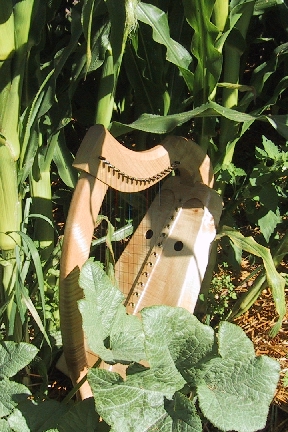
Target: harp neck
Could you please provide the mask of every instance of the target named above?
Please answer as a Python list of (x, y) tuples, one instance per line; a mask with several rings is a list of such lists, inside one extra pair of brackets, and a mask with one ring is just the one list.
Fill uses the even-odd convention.
[(185, 178), (189, 178), (194, 183), (199, 182), (207, 185), (211, 187), (213, 183), (213, 173), (209, 158), (205, 154), (195, 142), (181, 137), (172, 136), (168, 137), (159, 145), (150, 150), (140, 152), (136, 152), (127, 148), (122, 145), (101, 125), (97, 125), (90, 128), (83, 141), (74, 161), (73, 166), (78, 169), (88, 173), (97, 178), (109, 186), (117, 190), (124, 192), (136, 192), (148, 188), (165, 177), (176, 168), (180, 171), (180, 175)]

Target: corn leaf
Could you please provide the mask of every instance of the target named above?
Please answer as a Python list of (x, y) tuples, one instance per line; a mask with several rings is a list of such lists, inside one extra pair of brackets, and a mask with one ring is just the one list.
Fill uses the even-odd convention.
[(218, 28), (210, 21), (215, 1), (213, 0), (209, 0), (204, 2), (201, 0), (196, 0), (192, 2), (189, 0), (183, 0), (184, 12), (188, 22), (194, 30), (194, 34), (192, 39), (191, 50), (197, 60), (197, 64), (194, 75), (194, 96), (196, 106), (206, 102), (211, 94), (213, 92), (218, 81), (222, 70), (222, 55), (215, 47), (215, 43), (218, 36)]
[[(41, 300), (41, 304), (43, 312), (45, 311), (45, 305), (44, 284), (44, 280), (41, 262), (39, 254), (37, 249), (30, 237), (26, 234), (20, 231), (18, 232), (17, 232), (22, 239), (26, 244), (31, 254), (31, 257), (34, 264), (37, 279), (38, 283), (38, 287)], [(38, 319), (37, 318), (37, 323), (40, 328), (43, 328), (42, 323), (40, 324)], [(38, 316), (38, 314), (36, 310), (33, 305), (33, 307), (36, 312)], [(44, 315), (44, 324), (45, 322), (45, 313)], [(48, 343), (49, 345), (49, 340)]]
[(87, 73), (90, 67), (92, 57), (91, 46), (91, 37), (93, 17), (93, 13), (94, 9), (96, 9), (99, 4), (101, 0), (85, 0), (83, 4), (81, 19), (83, 29), (83, 33), (85, 37), (87, 42), (86, 57), (87, 57), (86, 62), (86, 73)]
[(165, 46), (167, 50), (166, 56), (168, 61), (178, 66), (189, 89), (193, 90), (193, 75), (189, 68), (189, 67), (192, 62), (192, 58), (188, 51), (180, 44), (170, 37), (170, 31), (166, 14), (161, 10), (154, 6), (140, 1), (136, 9), (136, 15), (138, 20), (152, 27), (153, 35), (153, 39), (157, 42)]
[(245, 237), (239, 232), (228, 227), (223, 227), (223, 229), (219, 235), (220, 236), (227, 235), (237, 246), (250, 253), (263, 259), (263, 263), (266, 271), (266, 277), (274, 299), (276, 310), (279, 316), (279, 318), (272, 331), (274, 335), (279, 331), (286, 312), (285, 291), (285, 280), (277, 271), (269, 249), (259, 244), (251, 237)]
[(65, 184), (70, 188), (74, 188), (77, 182), (78, 176), (76, 169), (72, 167), (73, 159), (72, 155), (69, 151), (67, 147), (65, 141), (65, 137), (62, 128), (53, 138), (56, 142), (53, 155), (53, 160), (57, 167), (60, 177)]
[(33, 360), (39, 350), (33, 345), (26, 343), (21, 343), (17, 344), (11, 341), (3, 341), (0, 346), (0, 377), (2, 380), (5, 376), (9, 378), (13, 377), (18, 372)]

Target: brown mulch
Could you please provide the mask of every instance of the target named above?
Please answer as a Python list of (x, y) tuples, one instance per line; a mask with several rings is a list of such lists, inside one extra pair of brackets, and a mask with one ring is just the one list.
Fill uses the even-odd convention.
[(283, 410), (288, 413), (288, 387), (283, 387), (283, 378), (285, 373), (288, 369), (288, 312), (287, 312), (281, 329), (275, 338), (271, 338), (269, 335), (270, 330), (277, 319), (277, 315), (270, 290), (264, 290), (261, 296), (247, 312), (235, 320), (235, 323), (239, 325), (253, 342), (255, 347), (256, 355), (265, 355), (277, 359), (281, 368), (281, 376), (273, 402)]

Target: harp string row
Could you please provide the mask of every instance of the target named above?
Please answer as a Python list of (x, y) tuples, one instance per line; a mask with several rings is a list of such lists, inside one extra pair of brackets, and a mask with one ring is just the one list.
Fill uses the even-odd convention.
[[(124, 304), (129, 307), (131, 313), (133, 309), (137, 307), (137, 303), (142, 300), (141, 299), (144, 294), (147, 287), (150, 282), (153, 272), (157, 265), (159, 264), (165, 243), (173, 230), (173, 226), (177, 223), (177, 219), (181, 212), (181, 203), (182, 199), (178, 199), (179, 206), (175, 207), (166, 220), (160, 233), (156, 239), (152, 242), (151, 248), (145, 258), (142, 266), (138, 273), (138, 277), (135, 278), (134, 283), (128, 295)], [(152, 232), (145, 238), (153, 237), (153, 230), (147, 230)], [(183, 249), (182, 247), (178, 249), (174, 246), (175, 251)]]

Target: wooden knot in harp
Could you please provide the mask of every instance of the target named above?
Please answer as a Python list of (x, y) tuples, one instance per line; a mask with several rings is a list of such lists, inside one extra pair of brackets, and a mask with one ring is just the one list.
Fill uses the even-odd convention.
[[(212, 188), (213, 184), (213, 171), (209, 159), (195, 142), (184, 138), (173, 136), (168, 137), (159, 145), (150, 150), (139, 152), (135, 152), (124, 147), (101, 125), (90, 128), (80, 147), (73, 164), (81, 173), (72, 200), (65, 228), (60, 270), (60, 311), (63, 346), (68, 368), (73, 382), (77, 384), (86, 373), (89, 362), (77, 302), (84, 295), (78, 284), (78, 278), (81, 267), (88, 258), (95, 225), (106, 191), (110, 187), (122, 192), (136, 192), (146, 189), (160, 181), (177, 167), (178, 175), (169, 177), (161, 188), (160, 197), (156, 197), (116, 264), (115, 273), (120, 288), (126, 297), (126, 308), (129, 313), (136, 314), (144, 307), (155, 304), (162, 304), (184, 307), (193, 313), (208, 261), (211, 243), (214, 239), (222, 208), (222, 201)], [(92, 394), (87, 382), (81, 389), (82, 399)]]

